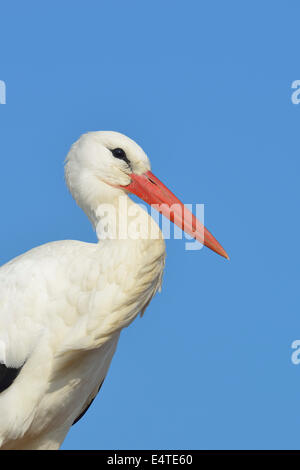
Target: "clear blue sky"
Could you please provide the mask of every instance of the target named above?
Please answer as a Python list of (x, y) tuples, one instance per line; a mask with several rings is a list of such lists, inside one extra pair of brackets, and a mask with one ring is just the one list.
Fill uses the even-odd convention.
[(1, 203), (0, 264), (33, 247), (52, 240), (71, 239), (95, 241), (95, 235), (85, 216), (75, 204), (64, 185), (63, 161), (70, 145), (81, 133), (91, 130), (118, 130), (137, 140), (149, 155), (154, 173), (187, 203), (205, 203), (206, 224), (231, 256), (229, 263), (207, 249), (186, 252), (183, 241), (168, 241), (163, 292), (154, 299), (143, 319), (138, 319), (124, 332), (103, 389), (85, 418), (72, 429), (64, 444), (63, 449), (193, 448), (198, 449), (299, 448), (300, 394), (300, 367), (291, 363), (291, 343), (300, 337), (299, 286), (299, 158), (300, 106), (291, 103), (292, 82), (300, 78), (299, 55), (299, 2), (295, 1), (129, 1), (28, 1), (1, 2), (0, 51), (0, 78), (7, 84), (7, 105), (0, 105)]

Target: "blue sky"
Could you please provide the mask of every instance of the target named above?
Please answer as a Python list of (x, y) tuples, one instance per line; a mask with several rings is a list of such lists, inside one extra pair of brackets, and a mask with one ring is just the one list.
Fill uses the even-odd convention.
[(64, 185), (63, 161), (70, 145), (82, 133), (91, 130), (118, 130), (138, 141), (150, 157), (154, 173), (186, 203), (205, 203), (205, 223), (231, 256), (230, 263), (208, 250), (184, 251), (184, 241), (167, 241), (167, 262), (162, 293), (153, 300), (143, 319), (138, 319), (123, 333), (108, 376), (100, 394), (86, 416), (72, 429), (63, 445), (63, 449), (176, 449), (279, 449), (299, 449), (300, 391), (300, 367), (291, 363), (292, 342), (300, 338), (299, 289), (299, 140), (300, 106), (291, 102), (291, 83), (299, 78), (299, 2), (259, 1), (115, 1), (39, 1), (1, 3), (1, 39), (0, 77), (7, 85), (7, 105), (0, 105), (1, 201), (0, 264), (29, 249), (52, 240), (69, 239), (95, 241), (95, 235), (82, 211), (76, 206)]

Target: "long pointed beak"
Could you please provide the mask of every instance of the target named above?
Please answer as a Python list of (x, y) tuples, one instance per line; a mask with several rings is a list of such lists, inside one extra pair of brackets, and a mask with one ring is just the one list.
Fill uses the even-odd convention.
[(185, 232), (209, 248), (225, 258), (229, 259), (228, 255), (222, 247), (209, 231), (197, 219), (184, 205), (158, 178), (154, 176), (152, 172), (149, 171), (140, 175), (132, 173), (130, 176), (132, 181), (128, 186), (124, 187), (126, 190), (136, 195), (144, 201), (151, 205)]

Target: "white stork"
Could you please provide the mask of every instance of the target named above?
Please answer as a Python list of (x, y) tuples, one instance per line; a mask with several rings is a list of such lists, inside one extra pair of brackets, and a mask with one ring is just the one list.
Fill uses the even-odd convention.
[[(14, 259), (0, 268), (0, 449), (56, 449), (60, 447), (69, 429), (85, 412), (97, 394), (106, 376), (122, 329), (130, 324), (147, 306), (161, 285), (165, 259), (165, 246), (163, 238), (154, 220), (127, 196), (131, 192), (150, 204), (159, 204), (158, 210), (191, 235), (219, 254), (227, 258), (227, 254), (216, 240), (190, 213), (181, 210), (184, 206), (151, 172), (148, 157), (136, 143), (124, 135), (114, 132), (91, 132), (82, 136), (71, 148), (66, 160), (65, 170), (66, 182), (73, 196), (95, 227), (99, 240), (96, 244), (69, 240), (53, 242), (37, 247)], [(124, 222), (136, 223), (143, 232), (143, 237), (125, 235), (120, 229), (122, 217), (120, 202), (121, 198), (128, 204)]]

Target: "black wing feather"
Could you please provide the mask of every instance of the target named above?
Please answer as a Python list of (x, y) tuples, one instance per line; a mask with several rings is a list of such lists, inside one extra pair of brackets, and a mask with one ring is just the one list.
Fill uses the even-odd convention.
[(85, 414), (88, 410), (94, 401), (94, 400), (99, 392), (103, 384), (104, 380), (103, 380), (99, 387), (98, 391), (96, 395), (87, 406), (75, 420), (72, 425), (76, 424)]
[(22, 366), (19, 368), (14, 368), (8, 367), (4, 364), (0, 363), (0, 393), (10, 387), (16, 378), (19, 374), (22, 368)]

